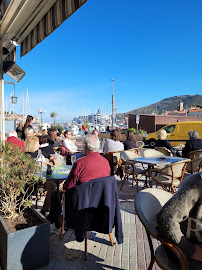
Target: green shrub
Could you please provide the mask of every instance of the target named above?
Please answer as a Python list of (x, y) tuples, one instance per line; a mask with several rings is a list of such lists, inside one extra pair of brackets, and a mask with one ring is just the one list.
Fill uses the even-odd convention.
[(135, 135), (141, 135), (139, 134), (143, 135), (147, 133), (145, 130), (140, 130), (142, 129), (137, 130), (134, 128), (129, 128), (126, 130), (131, 131), (133, 131)]
[(0, 193), (1, 197), (0, 206), (0, 212), (4, 217), (9, 218), (14, 218), (18, 216), (18, 213), (24, 211), (24, 209), (32, 205), (30, 198), (34, 190), (35, 184), (41, 181), (45, 181), (45, 179), (40, 179), (36, 174), (40, 169), (38, 164), (29, 154), (25, 154), (21, 149), (16, 146), (14, 149), (10, 143), (6, 143), (5, 146), (2, 144), (0, 144)]

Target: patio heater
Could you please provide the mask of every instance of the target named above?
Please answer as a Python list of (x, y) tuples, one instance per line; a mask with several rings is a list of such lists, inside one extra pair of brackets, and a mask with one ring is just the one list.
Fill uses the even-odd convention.
[(42, 115), (45, 114), (46, 111), (41, 108), (37, 111), (41, 116), (41, 125), (42, 127), (43, 120), (42, 119)]

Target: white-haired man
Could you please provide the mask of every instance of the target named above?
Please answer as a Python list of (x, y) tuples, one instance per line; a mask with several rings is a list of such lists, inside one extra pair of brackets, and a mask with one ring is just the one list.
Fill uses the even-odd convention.
[(91, 134), (86, 136), (85, 135), (83, 142), (83, 151), (86, 155), (75, 162), (69, 175), (66, 181), (65, 182), (63, 187), (65, 190), (74, 187), (76, 184), (90, 181), (91, 180), (103, 177), (106, 177), (110, 175), (110, 168), (108, 160), (100, 155), (99, 152), (100, 145), (99, 138), (95, 135)]
[[(100, 145), (99, 138), (95, 135), (91, 134), (84, 137), (83, 144), (83, 150), (86, 156), (82, 157), (75, 162), (67, 179), (64, 184), (63, 189), (65, 190), (69, 189), (73, 187), (77, 184), (80, 184), (95, 179), (110, 176), (111, 171), (108, 160), (100, 155), (99, 152)], [(51, 205), (50, 212), (47, 218), (50, 222), (56, 224), (51, 224), (51, 233), (60, 234), (61, 221), (61, 207), (60, 203), (58, 199), (58, 192), (53, 192), (51, 199)]]
[(10, 131), (8, 134), (8, 140), (7, 138), (6, 143), (10, 143), (14, 146), (13, 147), (17, 145), (19, 147), (21, 147), (23, 152), (24, 152), (24, 142), (18, 139), (16, 131)]

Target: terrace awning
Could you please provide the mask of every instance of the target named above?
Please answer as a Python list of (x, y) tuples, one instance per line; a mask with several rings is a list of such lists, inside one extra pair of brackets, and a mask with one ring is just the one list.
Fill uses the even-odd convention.
[[(16, 47), (11, 41), (17, 42), (17, 44), (21, 44), (21, 56), (24, 56), (49, 35), (69, 17), (84, 4), (88, 0), (10, 0), (3, 0), (4, 6), (3, 16), (0, 22), (0, 26), (1, 32), (0, 36), (3, 41), (3, 46), (7, 48), (11, 51)], [(7, 4), (7, 9), (5, 9), (5, 1)]]
[[(21, 44), (21, 56), (24, 56), (49, 35), (69, 17), (84, 4), (88, 0), (0, 0), (0, 76), (0, 92), (1, 128), (1, 141), (5, 140), (4, 98), (4, 85), (2, 69), (3, 63), (2, 58), (4, 61), (12, 61), (15, 57), (15, 52), (8, 57), (7, 55), (3, 55), (3, 47), (9, 49), (11, 53), (16, 47), (17, 44)], [(13, 69), (9, 76), (18, 81), (24, 76), (23, 72), (17, 65)]]

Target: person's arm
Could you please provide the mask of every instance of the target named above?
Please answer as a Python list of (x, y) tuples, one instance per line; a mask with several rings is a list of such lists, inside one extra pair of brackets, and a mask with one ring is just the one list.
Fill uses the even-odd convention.
[(199, 199), (200, 197), (200, 190), (197, 190), (197, 188), (187, 188), (189, 189), (184, 188), (176, 193), (163, 207), (157, 215), (156, 214), (158, 228), (161, 233), (166, 237), (174, 242), (180, 247), (187, 257), (191, 257), (195, 251), (195, 246), (193, 242), (189, 241), (181, 231), (180, 223), (188, 218), (191, 210)]
[(187, 157), (188, 153), (190, 153), (192, 151), (191, 147), (189, 143), (189, 141), (187, 141), (183, 150), (182, 151), (182, 157)]
[(173, 147), (168, 140), (165, 141), (166, 145), (166, 148), (172, 151), (174, 150)]
[(73, 165), (73, 166), (68, 176), (66, 181), (65, 182), (63, 186), (63, 189), (66, 190), (71, 188), (75, 186), (80, 176), (79, 166), (78, 165), (76, 161)]

